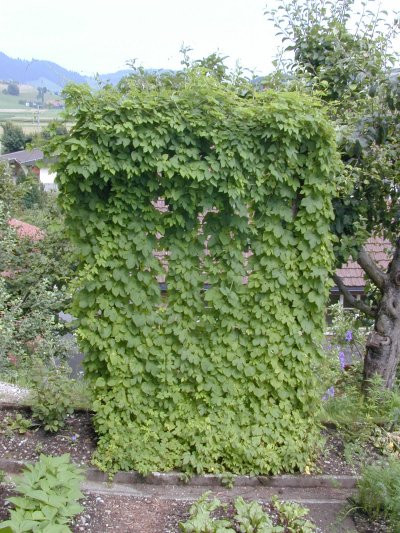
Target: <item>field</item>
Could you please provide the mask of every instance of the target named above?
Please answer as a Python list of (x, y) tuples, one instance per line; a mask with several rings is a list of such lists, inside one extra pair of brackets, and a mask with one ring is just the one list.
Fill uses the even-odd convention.
[[(25, 133), (33, 133), (38, 132), (42, 129), (47, 126), (49, 122), (57, 118), (60, 115), (61, 109), (36, 109), (27, 107), (19, 101), (25, 100), (32, 101), (37, 101), (37, 89), (29, 85), (19, 85), (20, 90), (20, 94), (17, 96), (7, 94), (3, 94), (2, 90), (8, 86), (4, 83), (0, 83), (0, 134), (1, 132), (1, 122), (10, 121), (22, 127)], [(45, 103), (52, 102), (61, 102), (62, 98), (49, 91), (44, 96)]]

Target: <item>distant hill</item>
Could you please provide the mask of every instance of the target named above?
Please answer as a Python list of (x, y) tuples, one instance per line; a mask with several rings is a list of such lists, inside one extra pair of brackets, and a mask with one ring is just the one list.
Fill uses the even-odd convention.
[[(36, 87), (43, 86), (54, 92), (59, 92), (68, 82), (83, 83), (87, 83), (93, 87), (98, 87), (97, 79), (103, 82), (108, 82), (114, 85), (119, 82), (121, 78), (132, 73), (132, 70), (125, 69), (113, 73), (101, 74), (95, 77), (84, 76), (74, 71), (68, 70), (53, 62), (34, 59), (30, 60), (14, 59), (0, 51), (0, 80), (7, 81), (14, 81), (21, 83), (32, 85)], [(161, 74), (168, 71), (162, 69), (156, 70), (148, 68), (148, 72)]]
[(11, 80), (35, 86), (44, 86), (53, 91), (58, 91), (64, 87), (67, 83), (72, 81), (78, 83), (82, 83), (86, 82), (86, 78), (78, 73), (66, 69), (53, 62), (34, 59), (30, 60), (14, 59), (1, 52), (0, 53), (0, 79), (6, 81)]

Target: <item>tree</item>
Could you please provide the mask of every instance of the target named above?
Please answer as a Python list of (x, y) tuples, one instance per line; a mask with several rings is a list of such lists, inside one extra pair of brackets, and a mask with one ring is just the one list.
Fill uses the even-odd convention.
[(47, 89), (44, 85), (44, 87), (39, 87), (37, 88), (38, 94), (37, 98), (39, 101), (40, 99), (43, 105), (44, 103), (44, 96), (47, 91)]
[(19, 87), (17, 83), (9, 83), (7, 87), (7, 94), (18, 96), (20, 93)]
[[(398, 29), (398, 20), (389, 23), (387, 13), (378, 9), (374, 12), (367, 9), (367, 2), (363, 2), (361, 13), (354, 13), (351, 0), (339, 0), (335, 2), (315, 0), (283, 0), (278, 8), (267, 11), (278, 30), (286, 47), (277, 65), (279, 73), (275, 78), (288, 84), (317, 94), (325, 101), (331, 118), (335, 121), (344, 165), (342, 187), (334, 203), (335, 217), (332, 229), (337, 238), (335, 253), (338, 266), (351, 256), (356, 259), (376, 289), (370, 303), (355, 300), (337, 275), (333, 274), (333, 279), (347, 300), (374, 320), (374, 329), (367, 342), (364, 364), (364, 384), (366, 388), (370, 379), (376, 374), (382, 377), (384, 385), (389, 388), (393, 386), (400, 357), (400, 234), (398, 226), (400, 207), (400, 180), (399, 165), (400, 145), (398, 135), (400, 124), (400, 80), (392, 71), (394, 57), (391, 51), (391, 42)], [(387, 272), (382, 271), (364, 247), (366, 240), (373, 235), (389, 239), (393, 247), (392, 257)], [(356, 25), (350, 29), (354, 20)]]
[(3, 153), (7, 153), (19, 151), (24, 149), (27, 141), (27, 139), (21, 127), (16, 125), (9, 121), (7, 121), (3, 126), (2, 147)]

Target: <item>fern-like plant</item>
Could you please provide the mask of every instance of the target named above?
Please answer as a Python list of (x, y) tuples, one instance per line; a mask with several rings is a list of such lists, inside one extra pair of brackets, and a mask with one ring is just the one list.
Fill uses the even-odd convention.
[(373, 518), (383, 516), (388, 520), (393, 532), (399, 532), (400, 516), (400, 460), (391, 459), (387, 464), (376, 464), (365, 467), (361, 478), (358, 484), (358, 490), (354, 500), (355, 503), (358, 508), (369, 515)]

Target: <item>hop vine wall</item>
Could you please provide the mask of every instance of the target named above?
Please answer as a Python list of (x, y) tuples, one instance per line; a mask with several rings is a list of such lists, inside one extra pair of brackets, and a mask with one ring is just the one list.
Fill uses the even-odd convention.
[[(314, 368), (320, 354), (316, 345), (322, 334), (331, 254), (329, 227), (332, 217), (331, 202), (338, 162), (332, 129), (315, 101), (298, 94), (265, 92), (242, 97), (233, 89), (195, 71), (179, 86), (105, 88), (93, 94), (88, 89), (72, 85), (67, 91), (67, 105), (75, 124), (67, 137), (51, 140), (52, 154), (57, 156), (58, 183), (69, 230), (79, 249), (81, 262), (73, 312), (79, 319), (80, 346), (86, 354), (85, 369), (94, 398), (95, 422), (99, 438), (95, 462), (106, 470), (135, 469), (141, 472), (176, 469), (191, 472), (273, 473), (306, 468), (318, 435), (315, 420), (317, 405)], [(160, 294), (159, 277), (164, 275), (168, 296)], [(153, 206), (162, 197), (168, 209), (163, 212)], [(165, 253), (161, 261), (156, 252)]]

